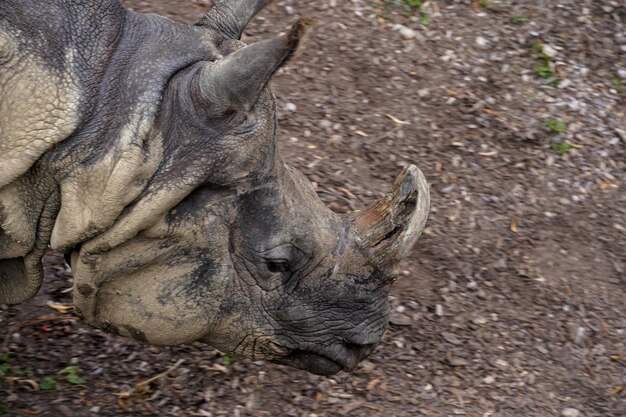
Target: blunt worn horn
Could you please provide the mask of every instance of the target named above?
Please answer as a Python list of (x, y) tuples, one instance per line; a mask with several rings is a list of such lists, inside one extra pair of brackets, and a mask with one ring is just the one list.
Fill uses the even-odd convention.
[(223, 35), (228, 39), (240, 39), (245, 28), (251, 19), (262, 9), (273, 0), (222, 0), (212, 8), (196, 25), (208, 27), (215, 30)]
[(262, 90), (276, 71), (294, 56), (306, 31), (313, 23), (313, 19), (303, 18), (296, 22), (289, 33), (272, 39), (259, 42), (244, 47), (214, 63), (204, 64), (194, 78), (192, 85), (192, 96), (198, 108), (209, 114), (221, 114), (230, 110), (249, 111), (257, 101)]
[(385, 267), (394, 265), (400, 259), (407, 255), (424, 229), (430, 206), (429, 186), (422, 172), (413, 164), (404, 169), (394, 184), (392, 191), (372, 206), (356, 216), (354, 223), (363, 238), (365, 246), (374, 252), (377, 263)]

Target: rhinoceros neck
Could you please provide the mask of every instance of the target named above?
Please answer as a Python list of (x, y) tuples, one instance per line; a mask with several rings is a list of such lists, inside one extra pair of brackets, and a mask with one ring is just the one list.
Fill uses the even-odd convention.
[(40, 163), (48, 168), (59, 185), (61, 205), (51, 238), (52, 247), (65, 250), (97, 235), (111, 226), (127, 206), (141, 195), (163, 162), (164, 136), (155, 123), (164, 93), (172, 76), (190, 64), (209, 57), (207, 43), (196, 28), (180, 25), (159, 16), (127, 12), (115, 45), (103, 71), (92, 79), (92, 84), (82, 87), (84, 97), (79, 126), (70, 136), (43, 157)]
[[(163, 142), (154, 122), (165, 90), (172, 75), (194, 62), (209, 58), (208, 43), (198, 28), (177, 24), (165, 18), (126, 11), (117, 0), (89, 1), (49, 0), (44, 8), (36, 0), (3, 0), (0, 4), (0, 47), (6, 46), (10, 58), (0, 66), (0, 246), (0, 260), (22, 257), (38, 258), (51, 239), (54, 247), (65, 250), (92, 238), (112, 225), (126, 206), (140, 195), (161, 163)], [(34, 271), (40, 267), (34, 264), (28, 267)]]
[(117, 1), (102, 1), (94, 7), (88, 2), (54, 0), (46, 2), (45, 8), (36, 0), (3, 0), (0, 4), (0, 47), (3, 57), (0, 64), (0, 187), (6, 185), (28, 171), (44, 154), (69, 137), (80, 125), (86, 114), (92, 99), (91, 90), (105, 69), (124, 23), (124, 10)]

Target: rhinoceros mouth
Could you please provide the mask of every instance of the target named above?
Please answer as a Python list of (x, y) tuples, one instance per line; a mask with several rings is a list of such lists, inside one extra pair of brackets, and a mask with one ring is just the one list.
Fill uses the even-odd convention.
[(315, 351), (298, 349), (294, 349), (284, 356), (273, 360), (274, 362), (305, 370), (312, 373), (320, 375), (332, 375), (337, 373), (342, 370), (347, 371), (351, 371), (375, 349), (376, 344), (356, 344), (346, 343), (344, 344), (337, 344), (326, 349), (326, 351)]
[(274, 361), (277, 363), (290, 366), (310, 372), (319, 375), (333, 375), (346, 368), (334, 360), (319, 354), (302, 350), (294, 350), (288, 355)]

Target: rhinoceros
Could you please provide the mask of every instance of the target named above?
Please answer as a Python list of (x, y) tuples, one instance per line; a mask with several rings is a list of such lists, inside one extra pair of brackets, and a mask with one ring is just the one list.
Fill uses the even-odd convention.
[(49, 247), (68, 255), (75, 279), (72, 299), (83, 321), (102, 330), (159, 345), (175, 345), (199, 341), (235, 355), (288, 365), (325, 375), (352, 369), (379, 344), (389, 317), (388, 295), (402, 257), (408, 254), (424, 228), (429, 208), (429, 189), (423, 174), (413, 164), (403, 170), (390, 193), (365, 211), (340, 215), (326, 208), (307, 179), (280, 159), (276, 137), (276, 103), (268, 84), (274, 73), (292, 60), (311, 21), (299, 19), (287, 34), (248, 45), (240, 40), (244, 27), (270, 0), (222, 0), (194, 25), (183, 25), (157, 15), (132, 12), (116, 0), (1, 0), (0, 15), (0, 303), (15, 304), (34, 296), (43, 282), (42, 256)]

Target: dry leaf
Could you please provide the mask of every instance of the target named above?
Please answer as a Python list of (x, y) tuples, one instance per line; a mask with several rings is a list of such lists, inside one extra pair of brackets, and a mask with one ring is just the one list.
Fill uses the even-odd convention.
[(387, 391), (388, 385), (387, 381), (383, 381), (383, 382), (380, 386), (379, 390), (380, 394), (384, 394)]
[(488, 108), (483, 108), (483, 111), (488, 114), (492, 115), (504, 121), (507, 121), (507, 118), (496, 111), (492, 109)]
[(133, 388), (128, 391), (116, 393), (118, 397), (117, 402), (120, 407), (126, 409), (130, 400), (135, 398), (140, 397), (147, 392), (147, 389), (151, 383), (165, 376), (180, 366), (184, 361), (182, 358), (173, 365), (166, 370), (150, 378), (135, 384)]
[(395, 123), (401, 125), (406, 125), (410, 124), (410, 122), (401, 120), (397, 118), (392, 115), (388, 114), (384, 114), (384, 115)]
[(510, 228), (510, 229), (513, 233), (517, 233), (518, 232), (517, 223), (517, 219), (515, 215), (513, 215), (511, 219)]
[(377, 378), (373, 379), (368, 383), (366, 387), (368, 391), (371, 391), (375, 386), (379, 384), (381, 380)]
[(21, 383), (26, 384), (31, 386), (33, 390), (38, 391), (39, 391), (39, 386), (37, 382), (31, 379), (27, 379), (15, 378), (10, 377), (6, 379), (10, 379), (18, 383)]
[(435, 165), (435, 171), (437, 172), (441, 172), (442, 170), (442, 164), (438, 162), (436, 162)]
[(611, 182), (606, 180), (602, 180), (600, 183), (600, 189), (604, 190), (608, 188), (617, 188), (617, 185)]
[(66, 313), (74, 308), (72, 307), (74, 306), (60, 303), (47, 303), (48, 307), (52, 308), (60, 312), (61, 313)]
[(472, 10), (476, 13), (479, 13), (480, 11), (480, 9), (479, 0), (472, 0), (471, 5)]
[(362, 131), (358, 130), (357, 129), (354, 133), (360, 136), (365, 137), (369, 137), (369, 135)]
[(490, 151), (486, 152), (480, 152), (479, 155), (488, 157), (491, 156), (497, 155), (498, 152), (496, 151)]

